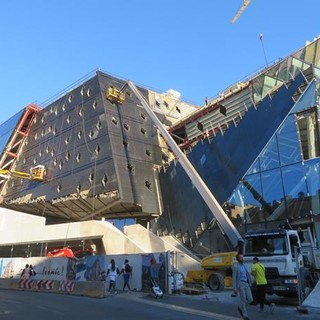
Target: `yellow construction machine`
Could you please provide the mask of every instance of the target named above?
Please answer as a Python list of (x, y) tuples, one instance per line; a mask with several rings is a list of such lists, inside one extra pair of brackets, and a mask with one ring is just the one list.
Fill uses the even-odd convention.
[(29, 173), (19, 171), (11, 170), (0, 170), (0, 175), (7, 177), (13, 177), (18, 178), (27, 179), (35, 181), (44, 181), (46, 173), (46, 171), (45, 166), (41, 165), (36, 166), (31, 168)]
[(218, 290), (222, 290), (226, 287), (232, 287), (232, 266), (235, 261), (236, 251), (217, 253), (208, 256), (204, 258), (200, 261), (200, 266), (204, 269), (200, 270), (190, 270), (188, 271), (185, 279), (185, 283), (190, 284), (204, 284), (208, 286), (212, 291)]

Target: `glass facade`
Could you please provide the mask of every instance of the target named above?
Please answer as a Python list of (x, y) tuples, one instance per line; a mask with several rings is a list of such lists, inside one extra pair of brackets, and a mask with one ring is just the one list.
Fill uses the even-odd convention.
[[(184, 131), (180, 126), (172, 130), (189, 148), (187, 154), (190, 161), (234, 225), (242, 235), (251, 230), (266, 229), (274, 229), (289, 223), (293, 227), (310, 228), (313, 235), (320, 239), (320, 118), (320, 38), (303, 48), (263, 70), (248, 80), (249, 86), (244, 90), (236, 91), (230, 96), (230, 90), (227, 90), (211, 101), (209, 112), (205, 107), (197, 119), (186, 122)], [(175, 163), (168, 166), (163, 174), (160, 174), (161, 192), (165, 209), (157, 222), (157, 228), (168, 230), (173, 234), (188, 234), (199, 240), (198, 232), (203, 221), (210, 221), (207, 246), (213, 252), (231, 249), (221, 246), (221, 234), (213, 213), (205, 206), (199, 206), (203, 202), (179, 164)], [(186, 142), (186, 136), (180, 134), (196, 127), (199, 122), (204, 124), (206, 130)], [(225, 107), (224, 119), (218, 112), (220, 103)], [(170, 180), (171, 172), (175, 172), (174, 179)]]
[(277, 226), (283, 221), (292, 222), (296, 219), (301, 219), (305, 217), (320, 215), (319, 205), (320, 201), (319, 174), (320, 159), (319, 154), (319, 108), (316, 103), (316, 82), (312, 81), (293, 107), (291, 111), (281, 124), (234, 191), (227, 202), (234, 212), (232, 216), (240, 215), (243, 222), (249, 229), (255, 227), (249, 225), (264, 223), (267, 227), (269, 223), (275, 222)]
[(22, 110), (5, 122), (1, 124), (0, 125), (0, 154), (1, 154), (16, 126), (18, 121), (19, 121), (24, 111), (24, 109), (22, 109)]

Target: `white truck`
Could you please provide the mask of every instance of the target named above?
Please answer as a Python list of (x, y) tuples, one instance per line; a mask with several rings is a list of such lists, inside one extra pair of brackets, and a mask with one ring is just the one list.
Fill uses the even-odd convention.
[(247, 233), (244, 238), (244, 246), (243, 250), (244, 260), (248, 268), (251, 268), (253, 257), (258, 257), (260, 261), (266, 268), (266, 275), (268, 280), (267, 291), (268, 294), (276, 294), (280, 296), (294, 296), (299, 295), (301, 301), (303, 301), (313, 288), (319, 279), (320, 263), (320, 250), (316, 247), (316, 242), (309, 228), (304, 230), (281, 229), (253, 231)]

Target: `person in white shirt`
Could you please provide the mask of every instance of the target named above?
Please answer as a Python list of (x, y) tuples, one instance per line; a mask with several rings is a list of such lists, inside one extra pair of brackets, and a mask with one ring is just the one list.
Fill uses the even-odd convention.
[(119, 273), (119, 269), (117, 265), (115, 264), (115, 260), (113, 259), (111, 259), (111, 261), (108, 267), (107, 272), (107, 277), (108, 275), (110, 279), (109, 286), (109, 292), (113, 291), (116, 295), (117, 292), (116, 289), (116, 279)]

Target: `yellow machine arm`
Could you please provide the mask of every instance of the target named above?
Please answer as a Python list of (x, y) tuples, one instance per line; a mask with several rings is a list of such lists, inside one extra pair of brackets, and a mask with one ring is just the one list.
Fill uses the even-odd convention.
[(250, 0), (244, 0), (244, 2), (241, 7), (236, 14), (232, 20), (231, 19), (231, 24), (235, 23), (238, 18), (239, 18), (242, 13), (250, 3), (252, 1)]
[(231, 268), (234, 262), (235, 262), (235, 258), (237, 253), (236, 251), (230, 251), (232, 252), (227, 252), (217, 253), (210, 255), (202, 259), (200, 263), (201, 267), (205, 269), (213, 269), (217, 270), (221, 269), (224, 270), (227, 268)]
[(32, 167), (30, 170), (30, 173), (23, 172), (11, 170), (0, 170), (0, 175), (9, 176), (17, 178), (27, 179), (37, 181), (42, 181), (45, 179), (46, 171), (45, 167), (41, 165), (37, 165), (39, 166)]

